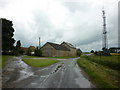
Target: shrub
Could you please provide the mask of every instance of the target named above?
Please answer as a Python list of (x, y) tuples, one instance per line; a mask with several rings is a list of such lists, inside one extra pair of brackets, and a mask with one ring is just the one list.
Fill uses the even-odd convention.
[(40, 49), (36, 49), (35, 52), (35, 56), (41, 56), (42, 55), (42, 51)]

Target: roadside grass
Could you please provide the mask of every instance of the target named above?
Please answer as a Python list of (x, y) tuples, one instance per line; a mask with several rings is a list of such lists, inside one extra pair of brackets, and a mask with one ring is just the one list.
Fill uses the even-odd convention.
[(25, 63), (33, 67), (43, 67), (51, 65), (56, 63), (60, 61), (57, 60), (45, 59), (22, 59)]
[(119, 88), (119, 82), (120, 78), (119, 80), (120, 74), (119, 75), (120, 72), (117, 70), (115, 70), (105, 66), (91, 61), (85, 58), (81, 58), (77, 60), (78, 65), (88, 74), (92, 81), (96, 86), (98, 88)]
[(71, 56), (69, 57), (48, 57), (46, 58), (50, 58), (61, 59), (66, 59), (73, 58), (77, 58), (77, 56)]
[(42, 57), (36, 56), (24, 56), (21, 58), (40, 58)]
[(5, 65), (7, 60), (15, 56), (6, 55), (2, 55), (2, 58), (0, 60), (0, 67), (3, 68), (4, 68)]
[(81, 54), (92, 54), (89, 52), (84, 52)]
[(2, 55), (0, 55), (0, 70), (2, 67)]
[(91, 61), (99, 64), (104, 65), (116, 70), (120, 70), (120, 61), (119, 60), (120, 56), (100, 56), (93, 55), (89, 56), (80, 56), (87, 59)]
[(22, 58), (48, 58), (61, 59), (65, 59), (74, 58), (78, 58), (76, 56), (72, 57), (45, 57), (33, 56), (25, 56)]

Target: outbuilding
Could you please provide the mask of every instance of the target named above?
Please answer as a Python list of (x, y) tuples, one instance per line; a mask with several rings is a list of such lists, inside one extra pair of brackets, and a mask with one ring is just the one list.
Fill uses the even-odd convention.
[[(49, 42), (48, 42), (42, 46), (41, 49), (42, 52), (42, 56), (49, 57), (59, 57), (72, 56), (76, 56), (76, 48), (71, 47), (68, 45), (66, 45), (68, 44), (64, 42), (61, 44), (57, 44)], [(70, 45), (72, 45), (71, 43)]]

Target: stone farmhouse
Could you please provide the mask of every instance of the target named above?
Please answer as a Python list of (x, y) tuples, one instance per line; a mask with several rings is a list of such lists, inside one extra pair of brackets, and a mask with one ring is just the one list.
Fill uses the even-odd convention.
[(77, 50), (72, 44), (66, 42), (60, 43), (62, 44), (57, 44), (49, 42), (48, 42), (41, 47), (42, 55), (42, 56), (49, 57), (58, 57), (71, 56), (76, 56)]

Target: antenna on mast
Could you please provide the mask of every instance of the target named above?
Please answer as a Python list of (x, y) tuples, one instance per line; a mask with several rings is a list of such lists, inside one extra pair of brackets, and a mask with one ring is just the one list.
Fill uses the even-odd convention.
[(39, 50), (41, 47), (40, 36), (39, 39)]
[(102, 49), (104, 50), (108, 48), (107, 37), (106, 24), (106, 20), (105, 11), (104, 8), (102, 12), (103, 14), (103, 42), (102, 40), (103, 44)]

